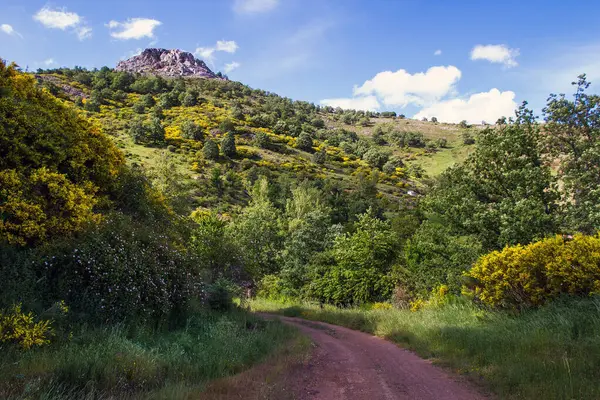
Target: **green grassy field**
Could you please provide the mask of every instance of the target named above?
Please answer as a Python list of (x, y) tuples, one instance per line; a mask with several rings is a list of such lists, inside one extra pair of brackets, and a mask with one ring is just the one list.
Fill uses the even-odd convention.
[(309, 304), (279, 303), (260, 299), (253, 302), (251, 307), (256, 311), (277, 313), (340, 325), (374, 334), (385, 338), (415, 351), (420, 355), (469, 377), (502, 399), (600, 399), (600, 298), (590, 300), (567, 300), (536, 310), (528, 311), (518, 315), (501, 312), (491, 312), (480, 309), (466, 302), (458, 301), (454, 304), (412, 312), (407, 310), (374, 310), (323, 308)]
[(108, 398), (131, 399), (183, 399), (194, 393), (201, 393), (211, 381), (238, 373), (286, 349), (289, 345), (300, 337), (296, 330), (275, 321), (264, 321), (245, 312), (233, 312), (224, 314), (205, 314), (191, 317), (181, 329), (169, 331), (123, 326), (107, 328), (77, 328), (71, 340), (24, 352), (8, 347), (0, 349), (0, 399), (93, 399)]

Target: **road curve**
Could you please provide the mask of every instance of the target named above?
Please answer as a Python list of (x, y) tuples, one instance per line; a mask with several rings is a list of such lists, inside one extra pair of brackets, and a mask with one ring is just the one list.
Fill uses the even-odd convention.
[(489, 398), (480, 393), (470, 384), (433, 365), (409, 351), (398, 347), (389, 341), (364, 333), (329, 324), (286, 317), (279, 317), (283, 322), (295, 326), (311, 338), (316, 348), (308, 362), (293, 370), (287, 378), (289, 398), (300, 400), (454, 400), (476, 400)]

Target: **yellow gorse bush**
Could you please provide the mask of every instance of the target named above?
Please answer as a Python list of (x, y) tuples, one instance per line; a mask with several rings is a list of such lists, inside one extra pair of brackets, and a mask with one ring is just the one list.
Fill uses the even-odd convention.
[[(54, 335), (50, 320), (42, 320), (35, 323), (35, 315), (31, 312), (27, 313), (23, 312), (21, 304), (17, 304), (5, 312), (0, 312), (0, 343), (12, 343), (17, 345), (22, 349), (27, 350), (35, 346), (42, 346), (50, 343), (50, 337)], [(68, 310), (65, 305), (61, 303), (63, 307)]]
[(513, 308), (527, 306), (537, 306), (564, 294), (582, 296), (600, 293), (600, 237), (578, 234), (571, 238), (565, 238), (559, 235), (524, 246), (520, 245), (507, 247), (501, 251), (495, 251), (481, 257), (466, 275), (473, 280), (470, 287), (465, 290), (485, 304), (492, 306)]

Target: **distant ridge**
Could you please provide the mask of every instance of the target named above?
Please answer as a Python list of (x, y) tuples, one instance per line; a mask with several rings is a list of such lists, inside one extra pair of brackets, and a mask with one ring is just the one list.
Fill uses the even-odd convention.
[(118, 63), (115, 70), (143, 74), (153, 74), (168, 77), (196, 77), (210, 79), (225, 79), (217, 75), (201, 60), (195, 58), (192, 53), (187, 52), (177, 49), (148, 48), (138, 55)]

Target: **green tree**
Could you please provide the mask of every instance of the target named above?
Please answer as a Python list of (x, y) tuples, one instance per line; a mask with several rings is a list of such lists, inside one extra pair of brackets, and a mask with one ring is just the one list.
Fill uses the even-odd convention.
[(140, 97), (140, 103), (144, 105), (144, 107), (149, 108), (153, 107), (156, 103), (152, 95), (150, 94), (145, 94)]
[(244, 262), (245, 270), (252, 279), (258, 281), (265, 275), (274, 273), (279, 270), (277, 255), (281, 248), (282, 238), (280, 234), (280, 213), (273, 205), (268, 197), (269, 187), (267, 179), (263, 177), (256, 182), (250, 190), (252, 199), (250, 205), (244, 209), (241, 215), (230, 226), (230, 233), (242, 252), (241, 256)]
[(165, 130), (162, 124), (160, 119), (154, 116), (148, 126), (148, 139), (156, 144), (164, 143), (165, 139)]
[(309, 263), (314, 256), (328, 248), (332, 243), (330, 210), (324, 203), (318, 190), (307, 184), (303, 184), (292, 190), (291, 198), (287, 199), (285, 216), (287, 221), (283, 248), (279, 257), (282, 268), (280, 275), (286, 288), (290, 290), (290, 294), (298, 295), (301, 288), (308, 283), (307, 268)]
[(255, 145), (261, 148), (268, 149), (271, 145), (271, 141), (269, 137), (266, 133), (263, 132), (259, 132), (255, 134), (254, 141)]
[(600, 96), (587, 94), (586, 91), (590, 84), (586, 79), (586, 75), (580, 75), (577, 82), (573, 82), (577, 89), (571, 101), (564, 96), (552, 94), (544, 111), (546, 118), (546, 124), (544, 125), (546, 150), (550, 161), (560, 160), (559, 176), (564, 185), (562, 193), (562, 203), (566, 205), (567, 225), (570, 229), (577, 230), (591, 234), (600, 229), (600, 191), (597, 186), (600, 181), (600, 171), (598, 167), (600, 163)]
[(217, 144), (214, 140), (210, 139), (209, 139), (207, 140), (206, 140), (202, 149), (204, 158), (208, 160), (212, 160), (214, 161), (218, 160), (219, 156), (219, 148)]
[(233, 132), (229, 131), (222, 140), (221, 143), (221, 150), (223, 154), (227, 157), (235, 157), (237, 153), (235, 139)]
[(235, 126), (231, 120), (229, 119), (224, 119), (219, 125), (219, 130), (223, 133), (231, 132), (235, 132)]
[(426, 296), (434, 289), (440, 285), (447, 285), (455, 293), (459, 293), (462, 285), (462, 272), (470, 269), (473, 264), (483, 252), (481, 244), (475, 235), (468, 235), (460, 236), (453, 232), (451, 227), (432, 221), (425, 221), (408, 241), (404, 249), (403, 267), (396, 272), (400, 284), (411, 292), (419, 295)]
[(185, 120), (182, 124), (180, 128), (182, 133), (182, 137), (186, 139), (193, 140), (202, 140), (204, 136), (203, 129), (192, 120)]
[(188, 92), (184, 92), (183, 97), (182, 95), (181, 103), (183, 106), (190, 107), (195, 106), (197, 101), (195, 93), (190, 91), (186, 91)]
[(307, 296), (326, 302), (338, 305), (362, 304), (367, 302), (382, 301), (390, 297), (394, 284), (390, 275), (391, 269), (396, 257), (395, 249), (397, 244), (389, 223), (376, 218), (371, 210), (359, 217), (354, 232), (340, 235), (335, 238), (332, 250), (324, 257), (317, 258), (311, 267), (310, 276), (310, 281), (305, 289)]
[(426, 211), (432, 214), (432, 218), (441, 221), (457, 235), (475, 235), (482, 243), (485, 250), (496, 249), (515, 244), (525, 244), (554, 232), (556, 227), (556, 190), (550, 169), (543, 163), (540, 142), (541, 138), (538, 125), (523, 104), (517, 112), (517, 123), (481, 131), (475, 150), (462, 165), (452, 167), (442, 174), (438, 183), (422, 203)]
[(372, 167), (381, 169), (385, 164), (388, 160), (390, 156), (390, 152), (377, 147), (373, 147), (364, 154), (362, 158)]
[(324, 147), (319, 151), (314, 153), (313, 156), (313, 162), (318, 165), (323, 165), (326, 161), (327, 157), (327, 153)]
[(220, 216), (213, 211), (197, 211), (192, 214), (192, 218), (197, 225), (191, 233), (190, 246), (198, 258), (200, 263), (211, 272), (213, 281), (218, 278), (223, 277), (230, 277), (233, 272), (232, 267), (237, 257), (238, 250), (228, 232), (227, 227), (227, 222)]
[(146, 128), (142, 120), (136, 118), (129, 129), (129, 134), (135, 143), (138, 144), (144, 142), (148, 139), (148, 133)]
[(302, 132), (297, 139), (296, 143), (296, 147), (302, 150), (307, 151), (312, 151), (313, 141), (312, 137), (307, 133), (306, 132)]

